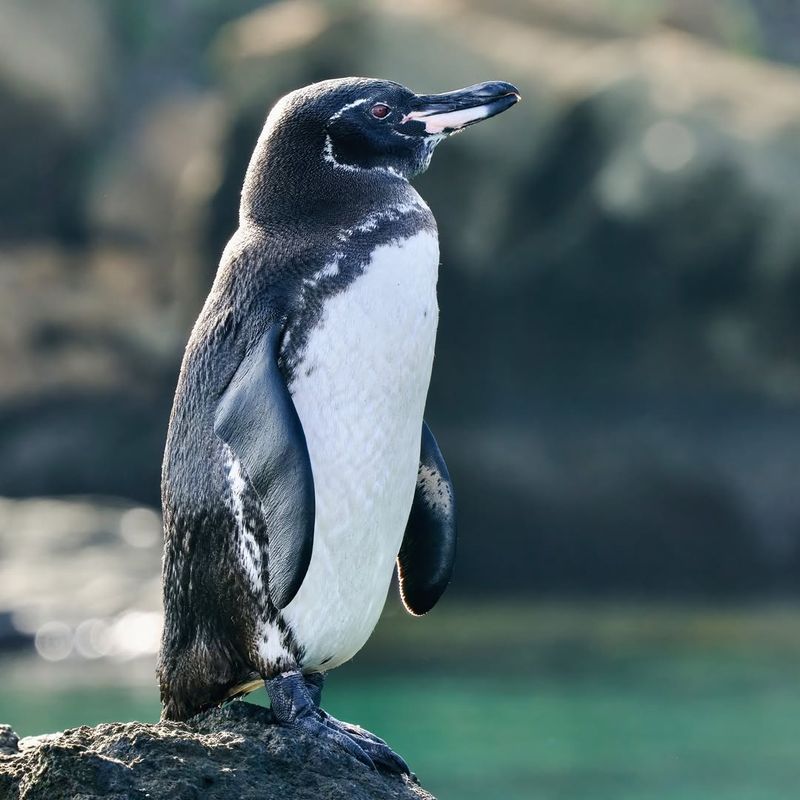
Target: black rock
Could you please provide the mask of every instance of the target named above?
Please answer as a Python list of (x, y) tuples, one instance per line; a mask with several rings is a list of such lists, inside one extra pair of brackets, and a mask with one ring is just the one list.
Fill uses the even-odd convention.
[(18, 752), (18, 746), (19, 738), (17, 735), (9, 725), (0, 724), (0, 755), (15, 754)]
[(269, 710), (243, 702), (234, 702), (223, 708), (210, 710), (186, 723), (111, 723), (68, 730), (63, 733), (23, 740), (18, 750), (16, 736), (8, 726), (0, 726), (0, 800), (56, 800), (78, 797), (82, 800), (142, 798), (256, 800), (434, 800), (411, 779), (385, 774), (365, 767), (335, 745), (274, 725)]

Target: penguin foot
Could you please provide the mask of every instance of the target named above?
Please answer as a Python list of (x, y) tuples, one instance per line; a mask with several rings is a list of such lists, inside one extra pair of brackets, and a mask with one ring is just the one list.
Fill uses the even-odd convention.
[(383, 740), (358, 726), (339, 721), (319, 707), (324, 676), (320, 674), (305, 677), (298, 671), (292, 671), (264, 681), (271, 703), (273, 715), (278, 723), (285, 726), (295, 726), (309, 734), (334, 741), (359, 761), (373, 768), (380, 766), (392, 772), (411, 775), (410, 769), (404, 760), (392, 750)]

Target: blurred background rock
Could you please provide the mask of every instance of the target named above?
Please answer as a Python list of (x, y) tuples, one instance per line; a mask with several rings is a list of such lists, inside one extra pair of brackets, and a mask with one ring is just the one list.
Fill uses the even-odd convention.
[(788, 444), (800, 431), (800, 73), (800, 8), (789, 2), (468, 2), (347, 3), (285, 2), (45, 3), (3, 0), (0, 33), (0, 164), (4, 178), (0, 192), (0, 492), (6, 496), (108, 494), (157, 507), (160, 453), (181, 351), (235, 222), (243, 172), (268, 108), (276, 98), (296, 86), (339, 74), (386, 75), (427, 92), (499, 75), (519, 83), (526, 102), (501, 124), (477, 129), (439, 149), (433, 169), (418, 182), (440, 222), (442, 323), (428, 413), (459, 484), (463, 533), (456, 592), (616, 591), (703, 595), (796, 591), (800, 569), (800, 512), (795, 489), (800, 450)]
[[(153, 654), (158, 628), (158, 496), (161, 451), (182, 349), (235, 223), (243, 172), (270, 105), (286, 91), (316, 80), (355, 73), (395, 79), (419, 91), (441, 91), (495, 77), (517, 83), (525, 102), (495, 125), (478, 128), (443, 145), (418, 185), (440, 223), (440, 340), (427, 412), (459, 489), (461, 541), (456, 578), (446, 601), (456, 629), (465, 600), (524, 605), (532, 600), (753, 603), (795, 600), (800, 582), (800, 447), (800, 19), (794, 0), (418, 0), (366, 2), (219, 0), (73, 0), (69, 3), (0, 0), (0, 496), (0, 641), (26, 652), (35, 636), (41, 656), (83, 664)], [(772, 627), (777, 642), (797, 628)]]

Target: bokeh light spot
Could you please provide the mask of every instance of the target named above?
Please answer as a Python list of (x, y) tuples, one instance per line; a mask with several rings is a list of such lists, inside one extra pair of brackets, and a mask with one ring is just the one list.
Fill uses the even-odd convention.
[(137, 548), (148, 548), (158, 545), (161, 540), (162, 525), (160, 516), (153, 510), (141, 507), (137, 507), (129, 510), (122, 515), (119, 522), (120, 534), (127, 544)]
[(157, 612), (130, 611), (115, 621), (110, 631), (112, 644), (111, 655), (122, 660), (153, 654), (158, 650), (163, 623), (162, 615)]
[(109, 654), (112, 648), (112, 639), (109, 625), (101, 619), (87, 619), (80, 623), (76, 629), (73, 642), (76, 652), (83, 657), (89, 659), (95, 659)]
[(39, 655), (44, 659), (50, 661), (60, 661), (67, 658), (72, 651), (73, 639), (71, 628), (63, 622), (51, 621), (42, 625), (37, 631), (35, 637), (35, 647)]
[(645, 133), (642, 142), (642, 148), (647, 161), (655, 168), (663, 172), (675, 172), (685, 167), (693, 158), (697, 149), (694, 135), (686, 126), (673, 120), (664, 120), (651, 125)]

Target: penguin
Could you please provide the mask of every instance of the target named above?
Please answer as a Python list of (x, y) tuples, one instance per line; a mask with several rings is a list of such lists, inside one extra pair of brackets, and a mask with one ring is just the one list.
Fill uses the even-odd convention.
[(316, 83), (287, 94), (270, 111), (245, 175), (238, 228), (223, 252), (216, 277), (185, 349), (169, 424), (162, 473), (164, 629), (157, 667), (164, 720), (182, 720), (264, 684), (276, 723), (334, 741), (363, 763), (408, 775), (407, 763), (376, 735), (332, 717), (319, 706), (325, 673), (351, 659), (368, 639), (382, 611), (396, 565), (403, 604), (412, 615), (423, 615), (433, 607), (450, 581), (456, 548), (455, 497), (445, 461), (423, 415), (432, 366), (438, 317), (436, 288), (439, 259), (437, 228), (431, 211), (409, 181), (427, 168), (435, 147), (450, 135), (510, 108), (521, 98), (514, 85), (496, 80), (441, 94), (420, 95), (392, 81), (348, 77)]

